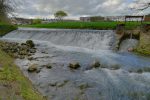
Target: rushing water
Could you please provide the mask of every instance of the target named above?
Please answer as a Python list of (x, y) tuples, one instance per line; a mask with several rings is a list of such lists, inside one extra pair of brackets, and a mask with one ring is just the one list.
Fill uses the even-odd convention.
[[(23, 28), (19, 28), (19, 29), (8, 34), (1, 39), (5, 39), (3, 40), (22, 42), (26, 40), (31, 39), (36, 43), (37, 53), (33, 57), (37, 59), (30, 61), (26, 59), (20, 60), (19, 58), (16, 62), (24, 73), (33, 83), (36, 87), (43, 95), (48, 97), (48, 99), (53, 100), (150, 100), (150, 73), (144, 73), (140, 74), (136, 73), (130, 73), (129, 70), (134, 70), (145, 67), (150, 67), (150, 58), (145, 57), (136, 55), (130, 53), (114, 52), (113, 49), (115, 41), (114, 31), (108, 30), (98, 31), (100, 30), (70, 30), (62, 29), (58, 30), (54, 29), (39, 29)], [(41, 73), (28, 73), (27, 68), (32, 64), (38, 64), (41, 69)], [(78, 62), (81, 64), (81, 68), (77, 70), (73, 71), (67, 67), (70, 62)], [(91, 69), (90, 66), (94, 61), (100, 61), (103, 67), (107, 67), (105, 68)], [(43, 68), (40, 66), (51, 63), (52, 69)], [(122, 67), (118, 70), (112, 70), (109, 68), (113, 66), (118, 66)]]
[(120, 51), (124, 52), (128, 50), (128, 48), (135, 48), (138, 44), (138, 40), (134, 39), (127, 39), (123, 41), (122, 42), (120, 46)]

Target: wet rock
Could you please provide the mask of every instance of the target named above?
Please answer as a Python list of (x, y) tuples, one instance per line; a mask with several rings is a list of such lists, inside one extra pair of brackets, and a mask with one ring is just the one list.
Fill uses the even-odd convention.
[(41, 51), (41, 53), (45, 54), (49, 54), (45, 51)]
[(47, 67), (45, 68), (51, 69), (53, 67), (49, 64), (45, 66)]
[(41, 71), (41, 69), (39, 67), (36, 71), (36, 73), (40, 73)]
[(84, 90), (91, 87), (89, 85), (88, 83), (82, 83), (84, 84), (80, 84), (78, 87), (81, 89), (79, 90)]
[(54, 87), (58, 86), (57, 85), (57, 82), (52, 82), (54, 83), (49, 83), (49, 86)]
[(146, 72), (150, 72), (150, 67), (143, 67), (145, 68), (140, 68), (133, 71), (131, 72), (139, 73), (140, 74)]
[(144, 67), (143, 70), (145, 72), (150, 72), (150, 67)]
[(29, 49), (29, 52), (32, 53), (36, 53), (36, 49)]
[(139, 73), (143, 73), (143, 70), (141, 69), (139, 69), (135, 72)]
[(77, 69), (81, 67), (79, 63), (70, 63), (68, 67), (71, 69)]
[(58, 87), (62, 87), (66, 85), (69, 81), (70, 80), (64, 80), (64, 81), (57, 84)]
[(34, 60), (36, 59), (32, 57), (28, 57), (28, 60), (32, 61), (30, 60)]
[(26, 46), (26, 43), (21, 43), (21, 46)]
[(34, 64), (30, 66), (29, 65), (28, 72), (33, 72), (37, 71), (38, 68), (37, 64)]
[(19, 55), (28, 55), (28, 53), (24, 50), (23, 50), (19, 52)]
[(92, 65), (92, 68), (97, 68), (101, 66), (100, 62), (99, 61), (95, 61)]
[(128, 48), (128, 52), (133, 52), (135, 50), (132, 48)]
[(31, 40), (27, 40), (26, 43), (28, 46), (32, 48), (36, 46), (35, 45), (33, 41)]
[(47, 67), (45, 68), (51, 69), (52, 68), (51, 64), (46, 64), (48, 65), (44, 65), (41, 67)]
[(23, 59), (26, 57), (30, 56), (36, 52), (36, 48), (28, 46), (26, 43), (19, 44), (17, 43), (12, 42), (14, 43), (4, 42), (3, 42), (0, 44), (0, 48), (11, 56), (11, 57)]

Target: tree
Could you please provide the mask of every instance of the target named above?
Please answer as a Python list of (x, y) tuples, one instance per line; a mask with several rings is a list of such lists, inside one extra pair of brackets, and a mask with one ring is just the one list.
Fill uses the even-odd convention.
[(67, 13), (63, 11), (58, 11), (54, 14), (55, 18), (58, 18), (56, 19), (61, 20), (68, 15), (67, 14)]
[(13, 9), (14, 11), (13, 6), (10, 0), (0, 0), (0, 22), (8, 22), (8, 13), (9, 15), (11, 11), (12, 13)]
[(134, 2), (136, 6), (130, 9), (132, 9), (142, 11), (149, 8), (150, 6), (150, 2), (145, 2), (144, 0), (142, 1), (137, 0), (135, 1)]
[(32, 22), (32, 24), (41, 24), (42, 22), (42, 20), (38, 18), (37, 19), (33, 19)]

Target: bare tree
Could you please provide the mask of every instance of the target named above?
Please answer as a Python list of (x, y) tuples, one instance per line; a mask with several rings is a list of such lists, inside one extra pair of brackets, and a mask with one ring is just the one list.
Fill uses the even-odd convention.
[(8, 22), (8, 15), (12, 13), (10, 12), (13, 12), (15, 7), (14, 4), (15, 6), (15, 2), (11, 0), (0, 0), (0, 22)]
[(148, 2), (149, 1), (139, 0), (135, 0), (134, 3), (136, 6), (135, 6), (129, 9), (142, 11), (148, 9), (150, 6), (150, 1)]

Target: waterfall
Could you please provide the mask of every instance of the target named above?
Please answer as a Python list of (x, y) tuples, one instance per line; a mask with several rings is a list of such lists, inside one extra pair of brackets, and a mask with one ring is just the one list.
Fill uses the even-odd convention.
[[(144, 100), (148, 100), (148, 94), (150, 90), (150, 75), (147, 71), (140, 74), (136, 73), (139, 69), (148, 68), (150, 67), (150, 58), (132, 54), (127, 52), (111, 52), (115, 44), (115, 32), (111, 30), (87, 30), (73, 29), (75, 30), (67, 29), (47, 29), (25, 28), (18, 28), (20, 29), (11, 32), (1, 38), (0, 39), (9, 41), (23, 42), (30, 39), (37, 43), (36, 48), (37, 52), (31, 56), (35, 59), (31, 60), (24, 58), (26, 59), (17, 59), (15, 62), (24, 74), (29, 79), (39, 92), (49, 100), (77, 100), (75, 99), (84, 100)], [(123, 51), (127, 49), (136, 45), (139, 41), (132, 39), (127, 39), (122, 42), (120, 49)], [(28, 73), (27, 68), (35, 63), (40, 71), (39, 73)], [(81, 65), (79, 69), (73, 70), (68, 67), (69, 63), (72, 63), (77, 62)], [(93, 62), (98, 61), (102, 64), (100, 68), (92, 68)], [(51, 65), (52, 67), (51, 69), (47, 69), (45, 65)], [(120, 68), (115, 70), (116, 67)]]
[(25, 40), (29, 39), (41, 41), (45, 41), (50, 42), (57, 45), (66, 46), (70, 46), (86, 48), (95, 50), (99, 50), (100, 49), (105, 50), (112, 49), (114, 45), (115, 36), (114, 35), (115, 33), (111, 30), (85, 30), (73, 29), (75, 30), (69, 29), (44, 29), (26, 28), (19, 28), (18, 30), (11, 32), (3, 37), (3, 39), (18, 39)]
[(120, 46), (120, 51), (125, 52), (126, 50), (127, 52), (129, 48), (135, 48), (138, 44), (138, 40), (134, 39), (127, 39), (123, 41), (122, 42)]

